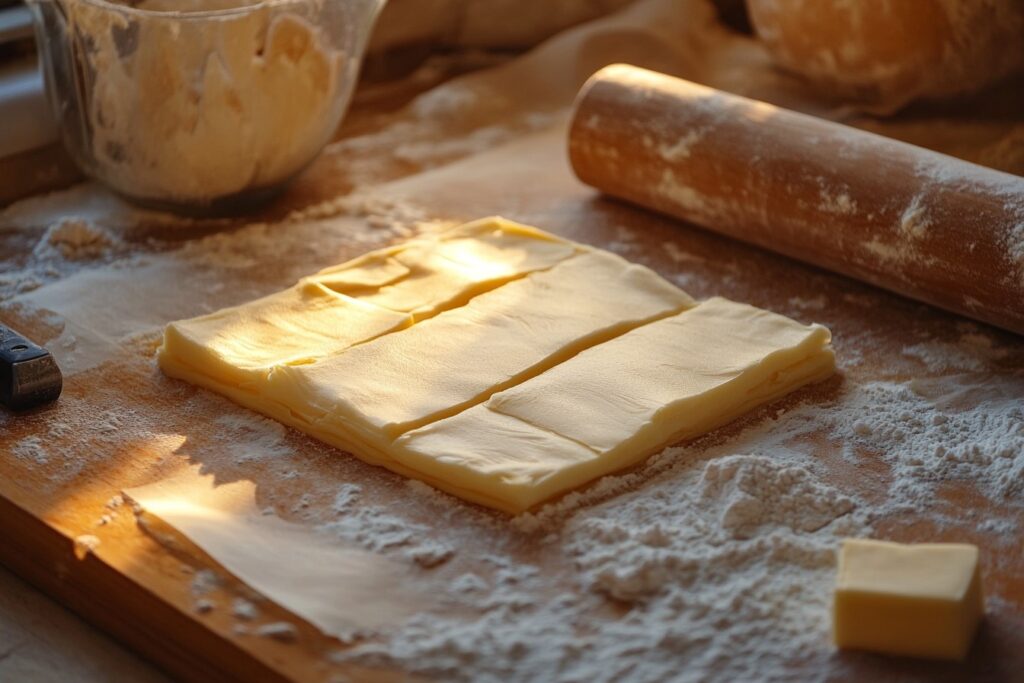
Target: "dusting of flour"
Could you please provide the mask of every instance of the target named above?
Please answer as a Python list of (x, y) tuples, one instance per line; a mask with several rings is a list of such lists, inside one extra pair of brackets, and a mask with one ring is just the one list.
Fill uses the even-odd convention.
[[(968, 482), (993, 499), (1007, 504), (1008, 515), (986, 519), (982, 526), (1013, 539), (1024, 531), (1021, 483), (1024, 479), (1024, 378), (960, 374), (925, 381), (849, 383), (833, 401), (804, 403), (750, 427), (724, 442), (669, 448), (633, 473), (603, 478), (596, 485), (512, 521), (512, 527), (539, 550), (538, 564), (524, 564), (501, 552), (485, 557), (487, 573), (459, 573), (451, 579), (446, 609), (417, 616), (385, 639), (370, 640), (335, 654), (336, 660), (392, 666), (448, 681), (700, 681), (791, 681), (798, 661), (801, 680), (826, 681), (841, 676), (848, 665), (830, 645), (829, 614), (837, 545), (841, 536), (875, 536), (878, 520), (909, 511), (955, 528), (963, 511), (938, 503), (936, 493), (951, 482)], [(866, 496), (824, 482), (827, 470), (811, 440), (822, 434), (843, 459), (864, 462), (877, 458), (891, 470), (876, 495)], [(444, 495), (435, 494), (437, 506), (452, 505)], [(611, 610), (618, 618), (596, 619)]]
[[(417, 616), (386, 641), (365, 643), (337, 655), (337, 659), (372, 664), (396, 663), (413, 671), (446, 680), (532, 681), (557, 672), (559, 681), (747, 680), (784, 674), (787, 657), (813, 658), (827, 653), (828, 591), (837, 536), (865, 531), (864, 523), (851, 513), (853, 501), (815, 480), (805, 468), (760, 455), (738, 455), (704, 463), (683, 463), (643, 487), (596, 506), (571, 513), (563, 528), (543, 538), (551, 552), (563, 551), (577, 571), (574, 588), (546, 598), (551, 580), (538, 568), (500, 556), (489, 557), (490, 578), (465, 573), (451, 581), (452, 602), (444, 613)], [(618, 621), (598, 622), (589, 616), (607, 608), (609, 597), (627, 612)], [(661, 462), (684, 455), (676, 449), (661, 456)], [(782, 509), (762, 519), (760, 513), (775, 504)]]
[(434, 532), (429, 526), (412, 522), (382, 506), (372, 505), (355, 505), (361, 499), (362, 489), (358, 485), (347, 483), (339, 487), (331, 509), (338, 515), (337, 519), (321, 526), (321, 530), (342, 540), (355, 543), (370, 551), (383, 552), (403, 558), (425, 568), (432, 568), (447, 562), (455, 553), (455, 549), (445, 542), (430, 538)]
[[(439, 603), (391, 632), (360, 635), (331, 655), (335, 661), (390, 666), (445, 681), (699, 681), (792, 680), (827, 681), (856, 675), (830, 645), (828, 619), (838, 540), (846, 536), (886, 536), (884, 521), (909, 514), (935, 521), (939, 528), (961, 529), (961, 510), (942, 501), (950, 484), (965, 484), (1000, 506), (992, 516), (967, 522), (1008, 540), (1024, 534), (1024, 375), (1012, 369), (1019, 352), (971, 326), (940, 338), (918, 336), (894, 353), (918, 379), (860, 380), (854, 355), (871, 352), (870, 338), (839, 352), (850, 372), (835, 394), (768, 411), (728, 438), (712, 435), (689, 446), (668, 448), (635, 471), (603, 479), (530, 514), (509, 519), (479, 511), (417, 482), (400, 484), (409, 507), (376, 501), (373, 485), (362, 480), (305, 482), (294, 436), (281, 425), (201, 392), (193, 399), (196, 418), (212, 421), (210, 444), (186, 444), (178, 449), (215, 471), (248, 475), (262, 467), (276, 473), (267, 486), (273, 514), (290, 514), (332, 539), (386, 555), (436, 579)], [(223, 278), (270, 262), (274, 252), (300, 250), (315, 229), (318, 247), (370, 246), (430, 229), (417, 208), (360, 195), (307, 208), (289, 218), (289, 231), (260, 223), (193, 241), (175, 253), (138, 256), (151, 285), (164, 286), (170, 276), (220, 264)], [(160, 444), (166, 415), (141, 415), (118, 403), (97, 412), (87, 400), (64, 398), (60, 415), (13, 443), (12, 456), (48, 473), (54, 482), (70, 482), (124, 442)], [(92, 238), (73, 223), (40, 220), (38, 261), (67, 262), (79, 255), (106, 276), (117, 272), (98, 249), (118, 249), (118, 230), (99, 215), (88, 220), (111, 238)], [(196, 612), (212, 612), (218, 576), (203, 570), (191, 577)], [(829, 314), (831, 299), (821, 294), (789, 297), (787, 305), (809, 317)], [(851, 468), (884, 467), (869, 486), (835, 478), (836, 462)], [(701, 257), (666, 246), (667, 257), (700, 279)], [(20, 305), (59, 300), (49, 284), (33, 295), (12, 297)], [(625, 252), (638, 240), (620, 229), (616, 243)], [(262, 636), (288, 641), (296, 634), (283, 626)], [(326, 505), (314, 505), (316, 490), (330, 489)], [(277, 498), (272, 489), (287, 486), (300, 493)], [(148, 328), (144, 323), (122, 331), (126, 339)], [(99, 527), (116, 512), (98, 509)], [(72, 447), (75, 439), (101, 448)]]

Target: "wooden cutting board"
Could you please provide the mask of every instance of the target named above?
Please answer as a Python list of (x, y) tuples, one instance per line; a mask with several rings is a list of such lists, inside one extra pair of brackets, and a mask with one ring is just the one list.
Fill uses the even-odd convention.
[[(256, 483), (257, 503), (288, 519), (306, 524), (329, 513), (330, 494), (341, 482), (356, 481), (378, 504), (400, 506), (407, 517), (459, 542), (460, 552), (449, 564), (422, 572), (439, 586), (476, 567), (487, 550), (501, 544), (550, 573), (552, 595), (568, 582), (565, 557), (537, 551), (529, 534), (500, 529), (503, 516), (465, 505), (439, 518), (431, 505), (408, 497), (400, 477), (369, 466), (291, 431), (285, 435), (291, 478), (273, 458), (246, 462), (230, 455), (246, 434), (225, 429), (219, 416), (247, 414), (222, 398), (161, 376), (151, 360), (159, 333), (152, 331), (115, 339), (106, 361), (68, 377), (59, 403), (28, 414), (0, 418), (0, 562), (185, 681), (260, 681), (411, 680), (405, 671), (359, 669), (330, 660), (341, 645), (280, 607), (260, 599), (179, 534), (155, 521), (142, 527), (128, 507), (115, 505), (120, 490), (155, 481), (197, 464), (222, 483), (246, 479)], [(113, 326), (121, 310), (135, 310), (149, 296), (155, 318), (184, 317), (282, 288), (299, 276), (400, 237), (395, 231), (366, 227), (381, 222), (376, 205), (430, 219), (460, 220), (496, 213), (619, 253), (680, 282), (697, 298), (718, 294), (831, 327), (843, 373), (716, 432), (713, 443), (792, 405), (835, 398), (846, 382), (925, 380), (945, 375), (900, 355), (914, 340), (954, 341), (966, 328), (984, 334), (1006, 352), (978, 373), (999, 381), (1024, 383), (1024, 340), (643, 211), (601, 198), (573, 178), (564, 158), (564, 128), (556, 127), (516, 138), (513, 144), (430, 170), (391, 160), (388, 144), (362, 148), (361, 164), (374, 159), (382, 182), (369, 190), (374, 199), (342, 215), (280, 223), (289, 212), (345, 193), (355, 181), (347, 145), (335, 146), (275, 205), (256, 218), (269, 225), (250, 229), (237, 222), (170, 227), (142, 218), (124, 231), (126, 250), (119, 258), (152, 254), (153, 262), (135, 262), (97, 281), (94, 296), (109, 298)], [(964, 485), (949, 484), (941, 495), (964, 511), (962, 528), (937, 527), (928, 516), (907, 513), (878, 521), (876, 531), (896, 540), (966, 540), (981, 545), (988, 586), (1005, 597), (995, 606), (968, 663), (960, 666), (847, 655), (849, 680), (1011, 681), (1024, 669), (1024, 538), (1009, 542), (978, 530), (976, 520), (1013, 512)], [(862, 453), (856, 466), (839, 457), (837, 444), (822, 442), (815, 447), (834, 485), (869, 500), (878, 496), (888, 473), (878, 454)], [(41, 342), (60, 346), (66, 322), (10, 302), (0, 305), (0, 319)], [(218, 254), (223, 261), (181, 261), (185, 279), (169, 291), (154, 291), (151, 268), (167, 254), (192, 249)], [(38, 230), (4, 231), (0, 224), (1, 268), (19, 268), (42, 233)], [(237, 628), (283, 620), (299, 625), (294, 643), (256, 637)], [(205, 569), (217, 573), (220, 585), (204, 595), (216, 606), (205, 614), (196, 610), (195, 576)], [(238, 597), (256, 600), (261, 614), (254, 622), (240, 622), (229, 606)], [(348, 133), (368, 133), (389, 120), (356, 114)], [(38, 458), (24, 444), (38, 438)], [(300, 509), (294, 503), (305, 493), (309, 505)], [(808, 298), (828, 303), (807, 309)]]

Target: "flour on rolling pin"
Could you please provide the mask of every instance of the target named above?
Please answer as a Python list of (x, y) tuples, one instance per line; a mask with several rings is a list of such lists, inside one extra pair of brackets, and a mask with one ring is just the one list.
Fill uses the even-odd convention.
[(592, 77), (579, 96), (570, 135), (570, 158), (579, 179), (609, 194), (650, 207), (722, 233), (1020, 333), (1024, 333), (1024, 179), (979, 166), (887, 138), (631, 66), (613, 64)]

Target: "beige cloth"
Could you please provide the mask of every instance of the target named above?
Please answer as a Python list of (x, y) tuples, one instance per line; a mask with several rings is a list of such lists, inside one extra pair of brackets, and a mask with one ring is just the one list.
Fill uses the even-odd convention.
[[(912, 105), (893, 115), (890, 111), (905, 104), (900, 98), (874, 103), (870, 112), (818, 91), (813, 85), (777, 66), (766, 47), (756, 38), (733, 31), (722, 22), (713, 0), (639, 0), (619, 12), (570, 29), (504, 66), (473, 74), (444, 85), (420, 99), (435, 104), (443, 93), (459, 94), (444, 111), (448, 132), (515, 119), (519, 115), (568, 106), (579, 87), (588, 76), (609, 63), (631, 63), (752, 98), (836, 120), (1012, 173), (1024, 172), (1024, 78), (1002, 82), (982, 92), (950, 102)], [(380, 31), (387, 35), (389, 17), (385, 13)], [(418, 119), (417, 104), (407, 114)], [(430, 106), (428, 116), (438, 113)]]

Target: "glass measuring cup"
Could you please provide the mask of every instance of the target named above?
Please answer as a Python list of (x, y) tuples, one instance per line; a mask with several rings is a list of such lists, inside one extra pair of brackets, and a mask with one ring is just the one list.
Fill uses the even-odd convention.
[(35, 17), (39, 50), (49, 98), (69, 153), (84, 172), (138, 203), (194, 213), (220, 213), (244, 209), (273, 195), (313, 160), (334, 133), (349, 103), (372, 26), (385, 0), (29, 0)]

